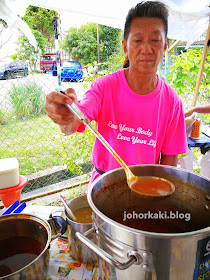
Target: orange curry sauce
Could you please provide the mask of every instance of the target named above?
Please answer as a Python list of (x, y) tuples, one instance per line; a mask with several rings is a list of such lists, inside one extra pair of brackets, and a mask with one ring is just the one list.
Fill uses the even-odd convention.
[(160, 179), (147, 179), (141, 178), (141, 180), (138, 180), (132, 183), (131, 184), (131, 188), (132, 190), (141, 194), (149, 195), (154, 196), (162, 196), (167, 195), (171, 193), (173, 189), (172, 188), (168, 182)]

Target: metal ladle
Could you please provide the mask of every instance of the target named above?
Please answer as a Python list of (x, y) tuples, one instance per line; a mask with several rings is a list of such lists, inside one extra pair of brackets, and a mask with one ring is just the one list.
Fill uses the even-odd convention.
[(60, 198), (68, 215), (71, 220), (76, 221), (76, 217), (75, 216), (69, 207), (64, 198), (61, 194), (60, 197)]
[[(175, 186), (171, 182), (166, 179), (158, 177), (152, 176), (143, 176), (139, 177), (134, 175), (130, 169), (110, 145), (103, 137), (95, 128), (88, 119), (81, 111), (76, 105), (75, 103), (70, 104), (72, 105), (66, 104), (66, 107), (81, 121), (91, 129), (91, 130), (100, 141), (114, 157), (123, 168), (126, 174), (128, 186), (134, 191), (143, 196), (149, 198), (154, 198), (165, 197), (171, 195), (175, 190)], [(66, 94), (62, 90), (56, 89), (59, 93)]]

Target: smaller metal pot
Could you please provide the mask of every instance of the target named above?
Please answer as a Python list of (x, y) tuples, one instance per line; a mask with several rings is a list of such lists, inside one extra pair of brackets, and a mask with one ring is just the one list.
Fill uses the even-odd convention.
[[(67, 224), (67, 229), (69, 248), (71, 256), (76, 260), (82, 263), (94, 265), (98, 263), (98, 257), (95, 253), (76, 237), (76, 232), (83, 234), (87, 233), (86, 234), (91, 241), (95, 243), (97, 243), (96, 236), (93, 232), (93, 224), (91, 223), (78, 223), (74, 221), (71, 220), (68, 216), (67, 212), (65, 210), (65, 217)], [(67, 203), (73, 212), (80, 208), (87, 207), (89, 206), (86, 195), (83, 195), (72, 199)]]
[[(49, 260), (49, 254), (50, 242), (57, 237), (65, 232), (65, 228), (56, 236), (52, 237), (52, 233), (50, 225), (47, 221), (33, 215), (25, 214), (9, 214), (11, 215), (0, 216), (0, 241), (8, 238), (13, 239), (19, 237), (23, 239), (30, 238), (36, 239), (44, 244), (44, 248), (36, 258), (32, 261), (22, 268), (9, 274), (0, 277), (1, 280), (31, 279), (32, 280), (42, 280), (46, 278)], [(3, 259), (9, 257), (6, 255), (2, 255)], [(24, 254), (24, 244), (23, 246), (23, 250), (22, 254)], [(15, 250), (15, 244), (13, 244), (14, 248), (11, 248)]]

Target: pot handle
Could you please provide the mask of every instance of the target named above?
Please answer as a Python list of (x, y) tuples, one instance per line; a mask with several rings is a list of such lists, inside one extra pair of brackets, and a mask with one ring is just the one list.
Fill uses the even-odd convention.
[[(67, 240), (67, 238), (63, 237), (63, 234), (66, 232), (67, 228), (67, 224), (65, 220), (60, 216), (53, 216), (53, 213), (57, 212), (61, 212), (59, 211), (54, 211), (54, 212), (50, 214), (48, 221), (50, 225), (53, 232), (54, 232), (54, 236), (51, 237), (51, 241), (52, 241), (57, 238), (61, 238)], [(60, 232), (58, 233), (56, 229), (56, 225), (60, 228)]]
[(107, 262), (115, 267), (120, 270), (124, 270), (128, 268), (133, 264), (141, 264), (143, 261), (142, 257), (140, 255), (137, 251), (132, 251), (128, 252), (128, 261), (124, 263), (122, 263), (116, 260), (109, 254), (95, 244), (90, 240), (86, 237), (89, 235), (94, 232), (96, 232), (95, 228), (91, 228), (91, 229), (84, 233), (84, 235), (78, 232), (76, 232), (76, 237), (93, 251)]

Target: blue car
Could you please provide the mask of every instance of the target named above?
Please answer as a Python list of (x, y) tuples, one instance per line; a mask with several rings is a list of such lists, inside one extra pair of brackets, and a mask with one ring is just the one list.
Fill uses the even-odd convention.
[(80, 63), (81, 62), (75, 61), (64, 61), (61, 66), (61, 79), (63, 80), (67, 80), (78, 81), (82, 79), (83, 75), (82, 67)]

